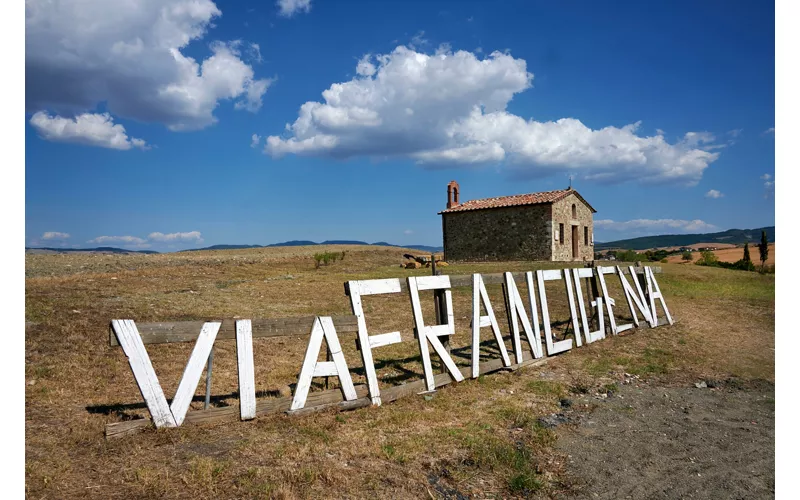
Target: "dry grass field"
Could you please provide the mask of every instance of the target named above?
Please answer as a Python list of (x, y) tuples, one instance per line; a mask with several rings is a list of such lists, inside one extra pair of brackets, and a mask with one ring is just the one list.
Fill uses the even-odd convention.
[[(29, 498), (464, 498), (552, 497), (573, 492), (568, 457), (557, 448), (558, 434), (536, 420), (558, 411), (560, 398), (589, 393), (619, 383), (627, 373), (664, 386), (681, 386), (706, 378), (774, 381), (774, 275), (666, 263), (657, 278), (677, 324), (654, 329), (640, 328), (549, 359), (548, 365), (492, 374), (442, 388), (433, 397), (411, 396), (386, 405), (340, 413), (329, 411), (306, 417), (279, 414), (245, 422), (234, 421), (144, 432), (116, 440), (104, 439), (104, 425), (147, 414), (123, 351), (108, 345), (109, 320), (129, 318), (138, 322), (222, 318), (263, 318), (351, 313), (342, 285), (346, 280), (431, 274), (429, 269), (407, 270), (399, 268), (404, 250), (384, 247), (338, 246), (329, 250), (346, 251), (345, 259), (314, 270), (313, 253), (323, 250), (317, 246), (150, 255), (27, 255), (26, 260), (26, 493)], [(364, 298), (367, 322), (372, 334), (400, 330), (405, 342), (374, 350), (381, 386), (386, 387), (422, 377), (418, 347), (412, 335), (412, 314), (407, 294)], [(297, 380), (307, 338), (282, 337), (254, 340), (256, 383), (260, 397), (274, 397)], [(237, 404), (236, 342), (217, 341), (212, 394), (216, 406)], [(153, 365), (168, 399), (174, 393), (193, 344), (148, 345)], [(467, 287), (453, 290), (457, 334), (451, 339), (455, 359), (461, 367), (469, 364), (471, 289)], [(554, 268), (553, 264), (512, 262), (484, 264), (456, 264), (442, 269), (447, 275)], [(569, 316), (562, 282), (547, 284), (552, 322), (564, 322)], [(355, 334), (340, 335), (356, 384), (365, 383), (360, 358), (355, 348)], [(499, 285), (487, 287), (503, 332), (508, 332)], [(618, 280), (609, 278), (610, 294), (617, 297), (619, 322), (628, 317)], [(425, 318), (433, 318), (432, 292), (423, 292)], [(191, 410), (202, 408), (203, 382)], [(483, 341), (492, 338), (488, 328), (481, 333)]]
[[(716, 255), (721, 262), (735, 262), (739, 260), (743, 257), (743, 247), (732, 247), (730, 248), (724, 248), (711, 252)], [(768, 246), (769, 252), (766, 265), (775, 265), (775, 244), (771, 242)], [(760, 265), (759, 251), (757, 246), (752, 246), (749, 248), (751, 259), (757, 266)], [(679, 254), (670, 256), (667, 259), (669, 263), (687, 263), (690, 261), (683, 261), (682, 256)], [(693, 263), (701, 258), (701, 252), (692, 252)]]

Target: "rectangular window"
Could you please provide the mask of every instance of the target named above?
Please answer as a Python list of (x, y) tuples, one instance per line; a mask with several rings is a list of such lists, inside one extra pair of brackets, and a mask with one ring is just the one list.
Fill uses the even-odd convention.
[(559, 225), (559, 240), (560, 244), (564, 244), (564, 225), (565, 224), (561, 223)]
[(584, 226), (584, 245), (587, 246), (588, 246), (588, 226)]

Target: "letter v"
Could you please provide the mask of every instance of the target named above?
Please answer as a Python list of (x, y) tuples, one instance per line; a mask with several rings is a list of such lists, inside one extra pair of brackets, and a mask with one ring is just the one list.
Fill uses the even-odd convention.
[(136, 382), (151, 414), (156, 427), (172, 427), (181, 425), (184, 419), (208, 357), (221, 324), (220, 322), (206, 322), (203, 326), (182, 377), (171, 406), (169, 406), (135, 324), (134, 320), (112, 320), (112, 327), (123, 350), (129, 361)]

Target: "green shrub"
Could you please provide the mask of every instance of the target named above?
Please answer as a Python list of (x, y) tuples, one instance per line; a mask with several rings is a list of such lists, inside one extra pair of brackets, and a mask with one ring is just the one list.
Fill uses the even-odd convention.
[(761, 274), (774, 274), (775, 272), (775, 265), (767, 266), (768, 265), (763, 265), (758, 268), (758, 272)]
[(684, 251), (682, 255), (682, 260), (687, 261), (691, 261), (692, 259), (692, 257), (691, 252), (687, 251)]
[(334, 262), (339, 259), (343, 258), (344, 252), (324, 252), (315, 254), (314, 253), (315, 267), (317, 270), (321, 264), (328, 265), (332, 262)]
[(743, 270), (750, 271), (756, 271), (756, 268), (752, 261), (741, 259), (734, 263), (722, 262), (718, 262), (717, 265), (724, 268), (729, 269)]
[(706, 266), (714, 266), (718, 265), (718, 258), (713, 252), (709, 251), (701, 251), (701, 257), (696, 263), (697, 265)]

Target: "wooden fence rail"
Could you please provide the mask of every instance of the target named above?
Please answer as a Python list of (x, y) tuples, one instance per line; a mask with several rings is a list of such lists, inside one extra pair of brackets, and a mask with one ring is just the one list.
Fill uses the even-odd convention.
[[(205, 321), (215, 321), (214, 317), (206, 320), (144, 323), (136, 323), (144, 344), (154, 344), (195, 341)], [(265, 318), (252, 320), (252, 338), (288, 336), (307, 336), (311, 330), (316, 315), (284, 318)], [(336, 332), (358, 332), (356, 315), (344, 315), (332, 316)], [(217, 336), (218, 340), (235, 339), (235, 319), (222, 319), (222, 325)], [(450, 275), (451, 288), (472, 286), (472, 275)], [(504, 283), (503, 273), (487, 273), (481, 275), (485, 285)], [(518, 285), (525, 286), (525, 272), (513, 272), (512, 276)], [(113, 347), (120, 346), (112, 329), (109, 327), (109, 344)], [(406, 280), (400, 279), (401, 292), (408, 292)], [(344, 283), (345, 294), (349, 296), (348, 282)], [(654, 273), (661, 273), (661, 267), (652, 267)], [(643, 273), (643, 268), (634, 268), (637, 273)]]
[[(137, 323), (137, 327), (144, 344), (155, 344), (181, 342), (192, 342), (196, 340), (201, 329), (206, 321), (215, 321), (215, 319), (197, 321), (158, 322), (150, 323)], [(301, 317), (252, 319), (252, 338), (288, 336), (307, 336), (311, 330), (316, 316), (305, 316)], [(352, 315), (331, 316), (338, 332), (357, 332), (358, 327), (356, 316)], [(222, 324), (216, 339), (236, 339), (235, 324), (235, 319), (222, 319)], [(113, 347), (120, 345), (113, 331), (110, 327), (109, 338), (109, 344)]]
[[(286, 412), (297, 414), (305, 414), (333, 407), (343, 410), (358, 408), (372, 404), (366, 386), (361, 385), (354, 387), (358, 400), (344, 401), (340, 389), (334, 389), (309, 393), (306, 407), (300, 410), (288, 411), (292, 401), (292, 396), (256, 401), (256, 415)], [(143, 344), (154, 344), (197, 341), (206, 321), (216, 321), (210, 318), (205, 320), (144, 323), (136, 324)], [(252, 338), (288, 336), (309, 336), (317, 316), (308, 316), (284, 318), (264, 318), (252, 320)], [(206, 378), (206, 395), (205, 410), (190, 411), (185, 418), (186, 422), (198, 423), (235, 418), (239, 413), (237, 406), (209, 408), (213, 347), (207, 359)], [(106, 438), (113, 438), (131, 434), (152, 425), (152, 419), (145, 418), (136, 420), (106, 424)], [(478, 371), (482, 374), (504, 369), (515, 370), (524, 366), (547, 363), (547, 358), (533, 359), (523, 352), (522, 362), (505, 369), (501, 358), (480, 364)], [(388, 388), (381, 393), (383, 401), (388, 402), (407, 394), (418, 392), (425, 389), (425, 379)], [(358, 332), (358, 323), (356, 314), (332, 316), (333, 323), (337, 332)], [(236, 339), (236, 319), (217, 319), (221, 324), (216, 339)], [(473, 286), (473, 275), (448, 275), (451, 288)], [(481, 275), (484, 285), (504, 285), (504, 298), (506, 293), (504, 273), (487, 273)], [(435, 387), (452, 383), (452, 376), (446, 372), (435, 376)], [(513, 272), (512, 276), (517, 285), (527, 286), (526, 272)], [(436, 296), (437, 316), (440, 324), (444, 323), (442, 303), (442, 297)], [(113, 347), (120, 346), (114, 329), (110, 327), (109, 344)], [(458, 369), (465, 378), (471, 375), (471, 366)], [(408, 283), (399, 278), (401, 292), (408, 292)], [(644, 275), (644, 267), (630, 267), (637, 275)], [(599, 292), (592, 276), (592, 296), (598, 296)], [(344, 282), (345, 295), (350, 295), (349, 283)], [(661, 267), (651, 267), (653, 273), (662, 273)], [(611, 272), (609, 267), (604, 272)]]

